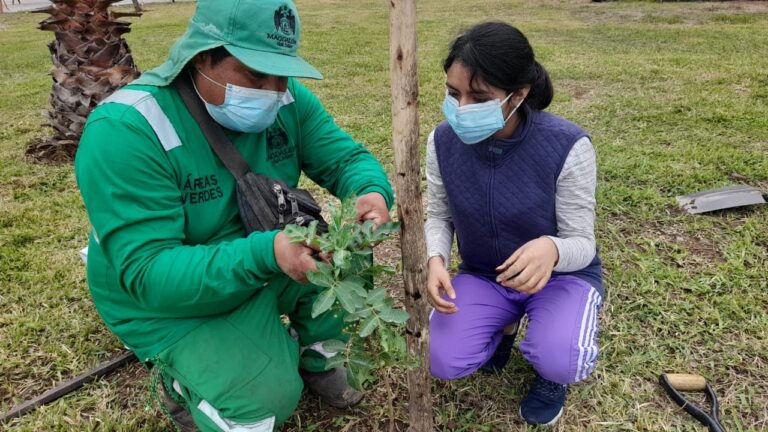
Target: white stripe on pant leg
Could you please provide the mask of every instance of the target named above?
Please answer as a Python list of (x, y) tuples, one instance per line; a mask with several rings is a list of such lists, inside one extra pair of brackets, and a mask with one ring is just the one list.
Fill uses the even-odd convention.
[(592, 321), (591, 326), (592, 330), (590, 335), (591, 351), (590, 355), (587, 360), (583, 378), (587, 377), (589, 373), (593, 370), (598, 356), (599, 350), (597, 339), (597, 333), (599, 328), (598, 319), (600, 306), (602, 303), (602, 297), (597, 293), (597, 300), (593, 306), (594, 310), (592, 317)]
[(577, 379), (581, 374), (581, 366), (583, 361), (584, 353), (584, 348), (583, 343), (586, 325), (588, 319), (589, 309), (589, 305), (592, 300), (593, 293), (590, 289), (587, 301), (582, 312), (582, 318), (579, 330), (578, 344), (579, 350), (579, 354), (577, 362), (577, 370), (574, 378)]
[(592, 350), (591, 340), (592, 336), (593, 325), (595, 318), (595, 310), (594, 306), (598, 299), (597, 291), (592, 288), (590, 295), (590, 301), (587, 306), (588, 309), (584, 312), (587, 317), (585, 325), (585, 330), (581, 344), (584, 356), (579, 365), (579, 370), (577, 376), (574, 378), (578, 381), (582, 380), (588, 369), (588, 365)]
[(595, 300), (591, 305), (589, 325), (589, 329), (585, 343), (588, 348), (586, 356), (584, 360), (584, 365), (580, 379), (586, 378), (593, 368), (598, 354), (597, 336), (596, 336), (598, 325), (598, 312), (602, 299), (599, 293), (595, 292)]
[(601, 302), (603, 301), (599, 293), (595, 292), (595, 302), (591, 305), (592, 309), (592, 315), (590, 315), (589, 326), (589, 337), (585, 342), (589, 348), (587, 352), (587, 356), (584, 360), (584, 369), (582, 379), (586, 378), (592, 370), (595, 363), (595, 358), (597, 358), (597, 312)]
[(206, 401), (202, 400), (198, 405), (198, 409), (203, 413), (223, 431), (226, 432), (271, 432), (274, 430), (275, 416), (250, 424), (239, 424), (222, 418), (217, 410)]
[(578, 380), (582, 373), (582, 367), (585, 355), (585, 337), (588, 332), (588, 328), (589, 316), (592, 309), (590, 306), (594, 300), (594, 296), (595, 292), (594, 288), (590, 287), (590, 291), (588, 295), (588, 299), (585, 305), (583, 312), (582, 319), (579, 331), (578, 345), (579, 349), (579, 354), (577, 362), (577, 370), (574, 378)]

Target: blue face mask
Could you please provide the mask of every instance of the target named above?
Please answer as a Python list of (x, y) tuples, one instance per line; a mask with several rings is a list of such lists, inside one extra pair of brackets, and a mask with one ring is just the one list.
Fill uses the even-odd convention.
[(224, 103), (220, 105), (209, 104), (201, 97), (205, 104), (207, 110), (213, 119), (222, 126), (231, 130), (248, 133), (258, 133), (263, 131), (274, 123), (280, 108), (295, 101), (289, 91), (283, 92), (242, 87), (231, 84), (224, 85), (207, 76), (198, 70), (201, 76), (215, 84), (226, 89)]
[(446, 93), (442, 109), (445, 116), (452, 129), (465, 144), (475, 144), (489, 137), (504, 127), (506, 123), (516, 111), (518, 107), (522, 104), (523, 100), (504, 118), (502, 112), (502, 105), (512, 96), (512, 92), (502, 102), (498, 99), (481, 103), (459, 106), (458, 100)]

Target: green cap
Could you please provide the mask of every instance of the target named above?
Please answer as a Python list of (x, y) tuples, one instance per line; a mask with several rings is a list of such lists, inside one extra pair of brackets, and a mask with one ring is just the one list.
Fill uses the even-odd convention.
[(192, 58), (199, 53), (214, 48), (222, 46), (247, 67), (269, 75), (322, 79), (322, 75), (312, 66), (297, 55), (300, 40), (301, 26), (297, 10), (292, 0), (198, 0), (197, 7), (186, 32), (171, 48), (169, 59), (162, 65), (145, 73), (132, 83), (161, 86), (170, 84)]

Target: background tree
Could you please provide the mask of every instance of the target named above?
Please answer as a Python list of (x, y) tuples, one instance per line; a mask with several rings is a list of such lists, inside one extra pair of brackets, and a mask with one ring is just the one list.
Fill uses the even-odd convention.
[(53, 135), (31, 145), (26, 153), (37, 160), (45, 162), (69, 162), (73, 160), (87, 116), (98, 103), (117, 89), (138, 77), (140, 73), (133, 61), (130, 50), (123, 36), (130, 31), (130, 23), (118, 20), (126, 16), (141, 16), (138, 12), (117, 13), (109, 10), (110, 5), (120, 0), (51, 0), (52, 6), (35, 11), (52, 15), (40, 23), (40, 30), (55, 32), (55, 40), (49, 44), (53, 65), (51, 72), (53, 82), (50, 99), (51, 107), (48, 113), (48, 124), (53, 130)]

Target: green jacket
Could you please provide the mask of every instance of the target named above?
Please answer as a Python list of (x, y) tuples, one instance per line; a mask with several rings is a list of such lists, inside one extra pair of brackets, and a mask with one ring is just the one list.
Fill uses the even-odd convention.
[[(142, 360), (150, 359), (204, 321), (204, 317), (232, 310), (267, 283), (288, 283), (274, 259), (273, 240), (278, 231), (245, 234), (236, 203), (234, 178), (213, 152), (174, 87), (128, 85), (111, 96), (89, 115), (75, 162), (75, 173), (93, 229), (89, 240), (88, 283), (97, 309), (108, 327)], [(296, 101), (282, 108), (275, 124), (261, 134), (241, 134), (228, 131), (228, 135), (255, 172), (281, 179), (291, 186), (296, 186), (302, 172), (339, 198), (378, 191), (391, 207), (393, 194), (385, 173), (375, 158), (338, 127), (314, 94), (292, 78), (287, 86)]]

